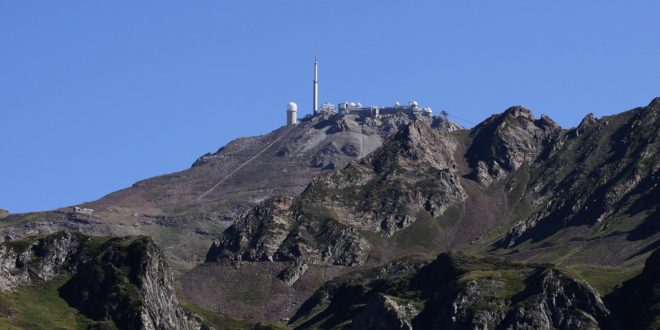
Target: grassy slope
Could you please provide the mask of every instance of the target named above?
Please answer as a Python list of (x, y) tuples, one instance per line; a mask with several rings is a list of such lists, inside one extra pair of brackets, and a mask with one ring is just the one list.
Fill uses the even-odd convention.
[(63, 276), (46, 283), (29, 286), (22, 286), (15, 292), (5, 292), (0, 294), (0, 328), (5, 329), (85, 329), (92, 325), (102, 329), (111, 329), (115, 327), (110, 323), (93, 321), (80, 314), (76, 309), (68, 305), (66, 301), (59, 296), (58, 289), (70, 278)]

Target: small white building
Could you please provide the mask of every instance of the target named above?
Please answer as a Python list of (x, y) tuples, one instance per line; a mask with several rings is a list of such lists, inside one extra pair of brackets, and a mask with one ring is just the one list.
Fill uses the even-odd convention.
[(297, 124), (297, 104), (294, 102), (289, 102), (287, 108), (287, 126), (293, 126)]
[(77, 213), (88, 215), (92, 215), (94, 211), (93, 209), (87, 208), (83, 208), (76, 206), (74, 208), (74, 212)]

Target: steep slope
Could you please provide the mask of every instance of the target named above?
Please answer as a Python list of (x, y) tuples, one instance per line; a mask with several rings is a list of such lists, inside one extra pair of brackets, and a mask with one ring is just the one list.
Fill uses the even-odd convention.
[(368, 116), (338, 116), (322, 115), (303, 119), (300, 124), (292, 128), (283, 127), (263, 136), (243, 138), (232, 141), (215, 153), (202, 156), (187, 170), (137, 182), (131, 187), (111, 194), (97, 201), (80, 205), (94, 210), (92, 214), (78, 213), (68, 207), (52, 212), (11, 215), (0, 222), (0, 240), (60, 230), (73, 230), (95, 235), (149, 235), (161, 246), (176, 270), (185, 270), (202, 261), (212, 239), (218, 236), (238, 215), (268, 198), (281, 195), (296, 195), (303, 191), (311, 180), (321, 174), (343, 167), (350, 161), (363, 157), (381, 145), (383, 140), (410, 121), (425, 121), (430, 125), (456, 129), (455, 125), (441, 118), (433, 118), (400, 113), (376, 118)]
[[(201, 325), (194, 315), (186, 312), (181, 308), (175, 295), (172, 275), (161, 252), (150, 239), (145, 237), (123, 238), (108, 238), (92, 237), (66, 232), (61, 232), (41, 237), (29, 237), (22, 240), (0, 243), (0, 291), (19, 291), (26, 286), (45, 285), (56, 279), (66, 279), (58, 289), (60, 297), (98, 326), (126, 329), (200, 329)], [(3, 321), (12, 324), (12, 320), (20, 319), (20, 315), (14, 315), (11, 302), (2, 303), (9, 309), (3, 313)]]
[(646, 107), (636, 109), (617, 115), (596, 119), (591, 115), (586, 117), (578, 127), (564, 133), (548, 147), (547, 160), (532, 164), (527, 185), (525, 203), (531, 206), (531, 212), (513, 226), (499, 243), (503, 246), (520, 250), (542, 246), (552, 258), (553, 245), (558, 250), (563, 250), (581, 240), (572, 257), (581, 262), (591, 262), (598, 258), (604, 263), (620, 263), (656, 247), (660, 238), (660, 215), (658, 206), (660, 192), (660, 99), (656, 99)]

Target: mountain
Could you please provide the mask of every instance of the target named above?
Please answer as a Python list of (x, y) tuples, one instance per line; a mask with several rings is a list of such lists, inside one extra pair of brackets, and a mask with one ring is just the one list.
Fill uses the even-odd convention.
[(176, 271), (184, 271), (203, 261), (211, 240), (222, 233), (237, 216), (268, 198), (283, 195), (297, 195), (318, 175), (343, 167), (351, 161), (365, 156), (380, 146), (386, 137), (397, 132), (400, 127), (412, 121), (423, 121), (434, 127), (442, 126), (448, 129), (461, 128), (445, 119), (400, 113), (375, 117), (369, 116), (334, 116), (327, 114), (305, 118), (295, 127), (283, 127), (263, 136), (235, 139), (214, 153), (206, 154), (195, 161), (190, 169), (137, 182), (133, 186), (110, 194), (96, 201), (78, 206), (89, 209), (94, 213), (77, 212), (72, 208), (64, 208), (49, 212), (10, 215), (0, 223), (0, 240), (60, 230), (73, 230), (92, 235), (149, 235), (162, 247)]
[[(588, 114), (576, 128), (564, 129), (544, 114), (537, 119), (531, 111), (518, 105), (490, 117), (470, 130), (461, 128), (444, 118), (401, 114), (324, 114), (308, 117), (295, 127), (284, 127), (263, 136), (234, 140), (215, 153), (202, 156), (188, 170), (139, 182), (79, 208), (29, 214), (12, 214), (0, 219), (0, 237), (10, 245), (29, 234), (69, 230), (95, 235), (149, 235), (161, 247), (176, 273), (177, 297), (202, 311), (255, 322), (285, 322), (297, 328), (399, 327), (578, 328), (653, 328), (657, 318), (656, 275), (660, 237), (659, 213), (660, 159), (658, 154), (660, 97), (647, 106), (600, 118)], [(644, 313), (638, 320), (631, 316), (636, 310)], [(635, 304), (624, 303), (639, 295)]]
[[(367, 156), (331, 173), (320, 175), (300, 195), (273, 198), (246, 212), (213, 243), (206, 257), (207, 266), (189, 273), (182, 280), (190, 286), (202, 287), (191, 300), (201, 302), (207, 299), (218, 307), (231, 304), (220, 292), (232, 297), (232, 287), (212, 290), (204, 278), (213, 277), (216, 282), (231, 283), (236, 280), (228, 269), (235, 267), (246, 267), (265, 274), (261, 281), (273, 289), (262, 296), (270, 309), (277, 310), (277, 303), (298, 305), (320, 285), (318, 278), (328, 280), (337, 275), (384, 263), (415, 253), (435, 254), (452, 249), (460, 249), (470, 254), (499, 256), (511, 260), (553, 264), (580, 268), (581, 274), (602, 267), (625, 267), (638, 270), (660, 240), (657, 194), (660, 163), (658, 148), (660, 99), (655, 99), (646, 107), (598, 119), (589, 114), (576, 129), (563, 129), (545, 115), (537, 120), (529, 110), (516, 106), (489, 118), (472, 129), (448, 131), (420, 121), (408, 123)], [(267, 319), (287, 319), (292, 311), (272, 314), (259, 312), (259, 303), (238, 317), (256, 313)], [(293, 301), (275, 299), (287, 294), (297, 296)], [(277, 288), (274, 281), (281, 281), (293, 289)]]

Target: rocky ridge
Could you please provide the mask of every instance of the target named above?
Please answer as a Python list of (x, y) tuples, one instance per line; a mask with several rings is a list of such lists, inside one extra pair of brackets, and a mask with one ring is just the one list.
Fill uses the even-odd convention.
[(519, 106), (508, 108), (503, 114), (492, 116), (472, 129), (470, 133), (473, 139), (466, 155), (470, 166), (474, 170), (469, 176), (484, 185), (488, 185), (495, 181), (500, 180), (519, 169), (524, 163), (531, 164), (537, 162), (539, 157), (548, 157), (554, 148), (561, 131), (561, 127), (548, 117), (543, 114), (540, 119), (536, 119), (529, 109)]
[(512, 329), (576, 329), (609, 327), (613, 319), (610, 311), (605, 305), (596, 291), (584, 282), (548, 266), (512, 263), (492, 258), (481, 259), (454, 254), (440, 254), (433, 262), (412, 259), (400, 260), (394, 263), (336, 278), (323, 286), (303, 305), (290, 323), (296, 328), (357, 328), (368, 325), (375, 329), (464, 329), (468, 328), (487, 329), (501, 328)]
[[(535, 211), (510, 229), (502, 243), (508, 246), (513, 246), (527, 239), (538, 240), (568, 226), (588, 225), (603, 230), (616, 226), (614, 219), (629, 218), (640, 215), (640, 226), (654, 226), (649, 223), (660, 215), (657, 205), (660, 194), (660, 105), (656, 98), (649, 106), (606, 118), (596, 119), (591, 115), (584, 118), (578, 127), (559, 136), (552, 146), (554, 150), (543, 163), (536, 166), (529, 183), (530, 195), (535, 196)], [(652, 235), (654, 231), (647, 231), (646, 235)], [(634, 239), (634, 231), (628, 236)]]

